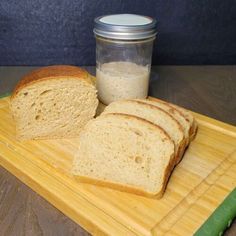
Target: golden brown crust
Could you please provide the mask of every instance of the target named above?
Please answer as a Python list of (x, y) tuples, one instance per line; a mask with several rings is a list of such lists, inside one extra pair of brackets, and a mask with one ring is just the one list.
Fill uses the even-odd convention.
[(184, 146), (183, 144), (181, 148), (180, 149), (180, 150), (178, 154), (178, 158), (176, 160), (175, 165), (178, 165), (182, 159), (186, 149), (188, 147), (189, 143), (186, 144), (186, 142)]
[(178, 151), (177, 155), (176, 153), (175, 161), (175, 165), (176, 165), (181, 161), (185, 150), (188, 145), (185, 140), (183, 140), (180, 145)]
[(192, 141), (195, 137), (197, 133), (198, 127), (196, 120), (194, 119), (192, 130), (191, 129), (190, 141)]
[(55, 66), (50, 66), (44, 67), (34, 70), (23, 77), (16, 86), (12, 94), (11, 99), (15, 97), (20, 90), (25, 87), (38, 81), (45, 80), (62, 78), (69, 77), (73, 77), (76, 79), (80, 79), (84, 80), (90, 84), (94, 84), (91, 78), (92, 76), (85, 70), (79, 67), (67, 65), (53, 65)]
[(108, 181), (98, 180), (93, 178), (82, 176), (74, 176), (74, 178), (83, 183), (91, 184), (103, 187), (105, 187), (117, 190), (119, 191), (131, 193), (147, 197), (151, 197), (153, 198), (157, 196), (157, 195), (143, 191), (143, 190), (133, 187), (127, 186), (117, 183), (113, 183)]
[(170, 162), (169, 163), (169, 164), (165, 170), (164, 177), (164, 182), (163, 182), (161, 190), (157, 197), (157, 198), (161, 198), (163, 195), (166, 189), (168, 182), (170, 178), (171, 174), (173, 171), (176, 165), (174, 164), (176, 163)]
[(192, 140), (194, 140), (194, 139), (196, 136), (198, 128), (197, 123), (194, 119), (194, 123), (191, 130), (191, 134), (190, 136), (188, 145), (183, 148), (179, 156), (179, 158), (176, 164), (176, 165), (179, 164), (179, 163), (182, 159), (187, 148)]

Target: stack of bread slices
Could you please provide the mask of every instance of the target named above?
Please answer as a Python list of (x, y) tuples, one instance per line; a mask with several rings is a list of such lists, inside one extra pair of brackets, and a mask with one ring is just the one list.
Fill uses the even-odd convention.
[(94, 83), (94, 78), (88, 72), (81, 68), (73, 66), (68, 66), (59, 65), (55, 66), (50, 66), (37, 69), (24, 76), (19, 82), (13, 92), (10, 101), (10, 106), (12, 114), (16, 124), (16, 135), (19, 140), (39, 139), (68, 138), (78, 137), (81, 130), (88, 121), (94, 117), (98, 105), (97, 92)]
[(157, 99), (148, 98), (150, 99), (141, 99), (125, 100), (114, 102), (107, 106), (100, 116), (88, 122), (80, 134), (80, 143), (79, 150), (74, 160), (73, 172), (82, 182), (92, 183), (146, 196), (155, 197), (162, 197), (167, 183), (171, 173), (176, 165), (181, 161), (186, 148), (194, 137), (196, 133), (197, 127), (196, 123), (191, 113), (183, 108)]

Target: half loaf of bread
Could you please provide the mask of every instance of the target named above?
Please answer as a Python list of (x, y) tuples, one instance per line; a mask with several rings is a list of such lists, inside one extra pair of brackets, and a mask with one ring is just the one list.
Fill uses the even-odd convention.
[(89, 73), (79, 67), (71, 66), (51, 66), (38, 69), (26, 75), (17, 85), (10, 99), (10, 107), (16, 123), (16, 131), (18, 138), (23, 139), (66, 138), (79, 136), (78, 135), (81, 129), (90, 119), (94, 117), (98, 103), (97, 92)]
[(166, 132), (158, 126), (141, 118), (130, 115), (115, 113), (117, 114), (105, 114), (93, 120), (89, 121), (80, 134), (80, 142), (78, 152), (74, 160), (73, 174), (81, 181), (105, 186), (120, 190), (147, 196), (156, 196), (161, 197), (164, 191), (168, 179), (172, 169), (171, 161), (174, 155), (174, 143)]

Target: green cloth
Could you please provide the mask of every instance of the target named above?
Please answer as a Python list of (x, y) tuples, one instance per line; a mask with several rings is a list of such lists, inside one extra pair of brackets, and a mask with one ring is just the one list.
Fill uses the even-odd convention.
[(236, 187), (225, 199), (206, 221), (197, 231), (194, 235), (195, 236), (217, 236), (222, 235), (226, 228), (230, 226), (233, 220), (236, 216)]

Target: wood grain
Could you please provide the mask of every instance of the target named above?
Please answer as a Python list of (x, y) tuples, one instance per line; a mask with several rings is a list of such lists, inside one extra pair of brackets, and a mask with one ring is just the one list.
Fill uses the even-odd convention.
[[(170, 101), (190, 109), (231, 124), (236, 125), (235, 106), (236, 108), (236, 66), (154, 66), (152, 71), (150, 91), (150, 95), (156, 96), (165, 100)], [(24, 184), (0, 166), (0, 217), (4, 215), (4, 221), (0, 221), (0, 235), (5, 235), (6, 229), (13, 228), (13, 230), (7, 230), (8, 236), (23, 235), (35, 235), (86, 235), (79, 225), (76, 224)], [(15, 85), (22, 75), (32, 70), (34, 67), (0, 67), (0, 94), (12, 91)], [(27, 205), (33, 205), (35, 215), (39, 222), (27, 219), (27, 215), (20, 205), (25, 209), (32, 209)], [(236, 222), (228, 231), (224, 235), (231, 236), (236, 234)], [(94, 73), (95, 67), (87, 67), (88, 70)], [(24, 213), (15, 214), (16, 209), (21, 209), (16, 211)], [(17, 227), (12, 227), (12, 222), (17, 225)], [(135, 205), (134, 208), (140, 208)]]
[[(41, 195), (59, 209), (94, 235), (107, 235), (192, 235), (236, 185), (236, 127), (225, 124), (197, 114), (195, 116), (199, 124), (198, 134), (186, 152), (183, 160), (175, 169), (171, 177), (164, 197), (160, 200), (146, 198), (113, 190), (80, 183), (76, 181), (70, 173), (73, 157), (77, 150), (79, 139), (44, 140), (20, 142), (15, 139), (14, 123), (11, 117), (8, 106), (8, 97), (0, 100), (1, 107), (0, 112), (0, 164)], [(31, 211), (31, 224), (40, 232), (37, 214)], [(217, 197), (209, 198), (212, 194)]]

